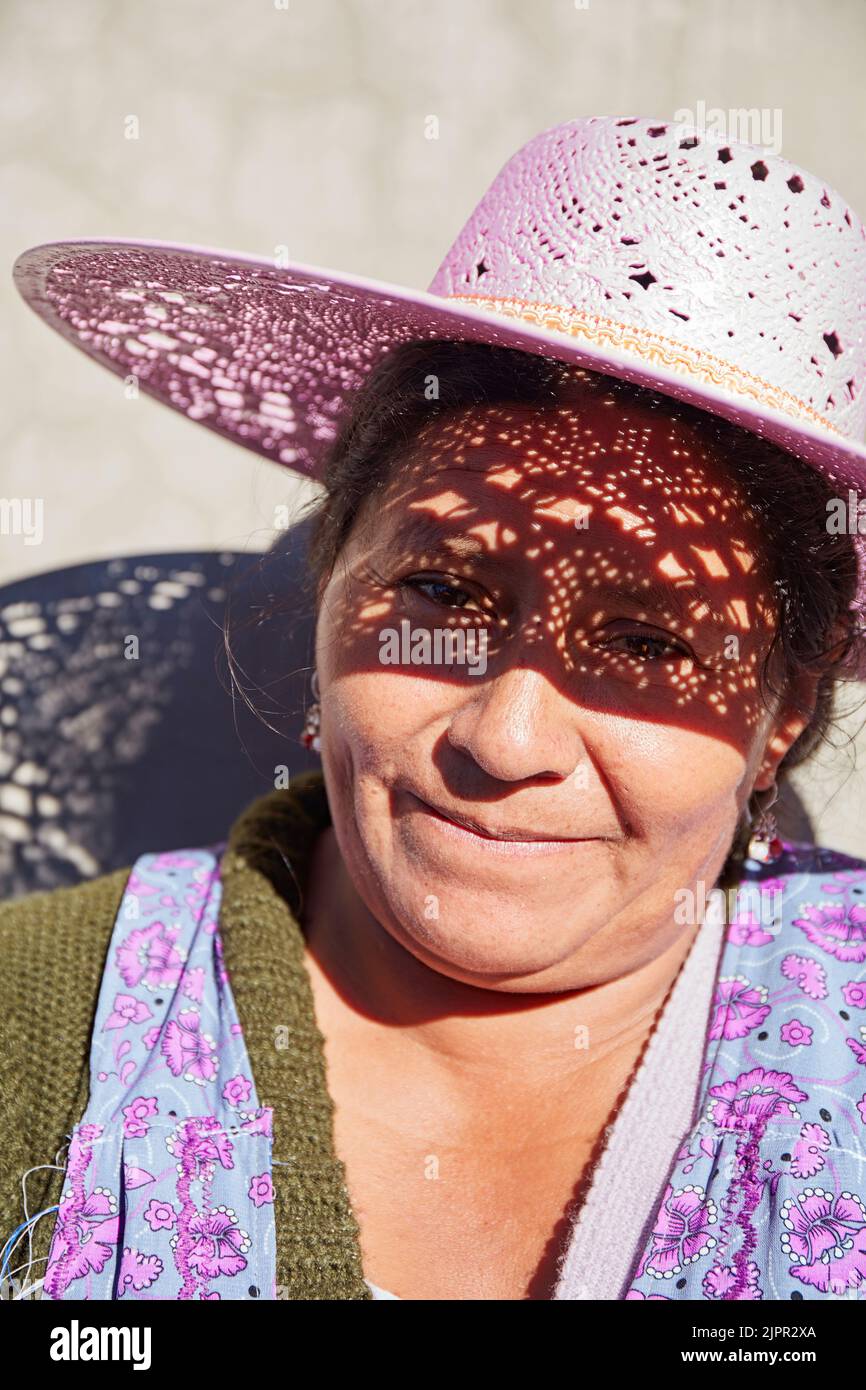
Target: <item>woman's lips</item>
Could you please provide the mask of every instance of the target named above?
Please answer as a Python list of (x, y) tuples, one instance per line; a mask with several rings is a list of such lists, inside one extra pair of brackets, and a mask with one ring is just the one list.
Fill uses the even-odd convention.
[(487, 830), (454, 819), (448, 814), (431, 805), (415, 794), (409, 794), (425, 814), (425, 820), (440, 833), (458, 843), (490, 855), (513, 857), (545, 855), (567, 852), (579, 845), (591, 843), (599, 837), (546, 838), (540, 837), (534, 832)]

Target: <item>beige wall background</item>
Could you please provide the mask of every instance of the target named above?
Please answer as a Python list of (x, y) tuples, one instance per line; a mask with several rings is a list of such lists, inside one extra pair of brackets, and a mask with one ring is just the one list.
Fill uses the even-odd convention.
[[(284, 244), (296, 260), (425, 288), (466, 216), (509, 155), (535, 132), (576, 115), (616, 113), (670, 118), (680, 110), (760, 110), (781, 153), (819, 173), (866, 217), (866, 2), (855, 0), (588, 0), (224, 0), (77, 0), (50, 7), (5, 0), (0, 11), (2, 322), (3, 444), (0, 495), (44, 497), (44, 540), (34, 547), (17, 536), (0, 535), (0, 583), (98, 557), (189, 548), (265, 549), (272, 538), (275, 504), (305, 500), (311, 486), (142, 397), (128, 402), (119, 379), (101, 371), (44, 326), (20, 301), (9, 274), (15, 257), (29, 245), (68, 237), (123, 236), (196, 243), (268, 256)], [(797, 777), (799, 791), (824, 842), (866, 857), (866, 739), (857, 714), (848, 716), (817, 766)], [(125, 139), (125, 120), (138, 118), (140, 139)], [(425, 138), (425, 120), (438, 117), (439, 140)], [(866, 695), (860, 685), (845, 694), (848, 708)]]

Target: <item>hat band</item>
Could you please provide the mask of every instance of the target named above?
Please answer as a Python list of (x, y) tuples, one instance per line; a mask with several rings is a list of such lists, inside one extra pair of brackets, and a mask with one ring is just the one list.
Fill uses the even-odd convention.
[(703, 349), (698, 349), (650, 329), (561, 305), (523, 300), (515, 297), (446, 294), (442, 298), (509, 317), (518, 318), (551, 330), (582, 338), (601, 348), (613, 348), (636, 354), (644, 361), (679, 372), (707, 384), (748, 398), (796, 419), (811, 421), (842, 438), (842, 432), (806, 401), (729, 361)]

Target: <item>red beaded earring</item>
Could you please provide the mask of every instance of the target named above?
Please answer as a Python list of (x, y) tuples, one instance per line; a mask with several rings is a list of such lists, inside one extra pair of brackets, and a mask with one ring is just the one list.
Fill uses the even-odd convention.
[(301, 735), (301, 742), (307, 748), (317, 752), (321, 751), (320, 731), (321, 717), (317, 673), (314, 668), (312, 675), (311, 683), (314, 699), (305, 712), (305, 723)]
[(761, 807), (758, 802), (756, 814), (752, 816), (752, 832), (747, 851), (748, 858), (763, 863), (773, 863), (783, 855), (783, 846), (779, 837), (776, 818), (770, 809), (778, 798), (778, 786), (775, 782), (771, 790), (772, 794), (765, 807)]

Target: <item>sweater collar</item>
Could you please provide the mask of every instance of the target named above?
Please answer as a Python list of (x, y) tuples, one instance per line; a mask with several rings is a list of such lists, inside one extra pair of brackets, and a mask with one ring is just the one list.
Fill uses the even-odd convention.
[(231, 828), (220, 862), (222, 897), (219, 918), (223, 954), (254, 1074), (260, 1104), (273, 1109), (273, 1174), (278, 1296), (295, 1300), (372, 1298), (363, 1274), (358, 1223), (350, 1203), (343, 1162), (336, 1155), (333, 1134), (334, 1105), (327, 1088), (324, 1040), (317, 1024), (299, 914), (315, 839), (331, 820), (322, 773), (317, 770), (294, 777), (286, 789), (267, 793), (248, 806)]

